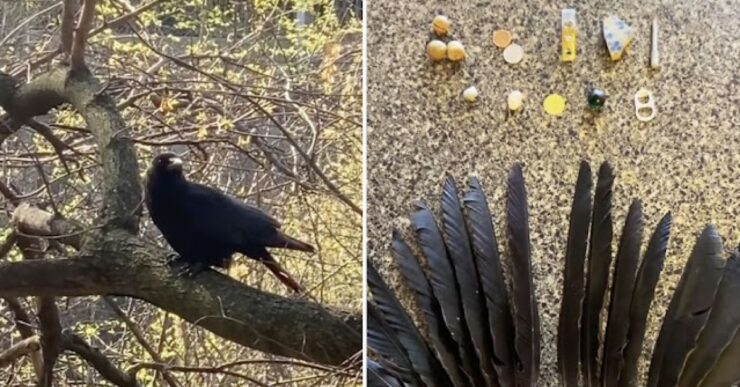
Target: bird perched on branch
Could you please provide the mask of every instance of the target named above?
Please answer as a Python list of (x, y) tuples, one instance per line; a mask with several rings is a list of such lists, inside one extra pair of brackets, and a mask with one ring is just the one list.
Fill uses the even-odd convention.
[(233, 254), (237, 252), (261, 262), (282, 282), (296, 293), (304, 290), (271, 255), (266, 248), (282, 248), (310, 252), (314, 252), (314, 247), (284, 234), (280, 229), (280, 223), (262, 211), (239, 201), (213, 188), (188, 181), (183, 174), (182, 160), (173, 153), (164, 153), (155, 157), (147, 173), (146, 190), (146, 205), (153, 221), (170, 245), (179, 255), (178, 261), (187, 265), (187, 273), (194, 275), (210, 266), (228, 268)]

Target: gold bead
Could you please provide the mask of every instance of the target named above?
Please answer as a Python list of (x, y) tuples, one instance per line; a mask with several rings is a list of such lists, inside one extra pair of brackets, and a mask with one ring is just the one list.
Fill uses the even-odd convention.
[(463, 45), (460, 41), (454, 40), (447, 43), (447, 58), (452, 61), (461, 61), (465, 59), (465, 50)]
[(447, 47), (444, 42), (435, 39), (431, 41), (427, 44), (427, 54), (431, 61), (439, 61), (444, 60), (447, 56)]
[(437, 36), (442, 37), (446, 36), (449, 32), (450, 22), (446, 16), (442, 15), (438, 15), (434, 17), (432, 24), (432, 28), (434, 32)]

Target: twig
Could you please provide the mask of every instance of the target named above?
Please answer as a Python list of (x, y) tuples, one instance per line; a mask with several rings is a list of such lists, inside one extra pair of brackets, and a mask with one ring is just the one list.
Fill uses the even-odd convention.
[(85, 0), (80, 18), (75, 31), (73, 44), (71, 49), (70, 60), (70, 66), (73, 71), (86, 69), (84, 58), (85, 45), (86, 45), (89, 32), (95, 16), (95, 6), (98, 0)]
[(74, 27), (74, 19), (78, 9), (78, 0), (64, 0), (63, 4), (64, 4), (62, 16), (61, 31), (60, 30), (61, 40), (61, 44), (60, 49), (64, 54), (69, 56), (71, 53), (73, 42), (75, 25)]
[(120, 387), (138, 387), (138, 383), (134, 375), (126, 373), (120, 370), (104, 355), (100, 351), (86, 343), (82, 338), (74, 334), (68, 333), (63, 336), (63, 345), (65, 350), (72, 351), (92, 365), (103, 377), (112, 383)]
[(1, 353), (0, 354), (0, 367), (4, 367), (10, 364), (20, 357), (31, 353), (36, 352), (40, 349), (39, 338), (38, 336), (31, 336), (20, 341)]

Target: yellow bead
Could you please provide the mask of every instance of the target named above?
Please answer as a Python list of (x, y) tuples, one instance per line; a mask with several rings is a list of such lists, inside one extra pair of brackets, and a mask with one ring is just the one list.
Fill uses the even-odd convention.
[(439, 40), (431, 40), (427, 45), (427, 54), (431, 61), (439, 61), (444, 60), (447, 56), (447, 45), (443, 42)]
[(545, 112), (550, 115), (557, 116), (561, 116), (565, 110), (566, 106), (566, 99), (560, 95), (556, 94), (551, 94), (544, 100), (543, 105)]
[(446, 16), (442, 15), (438, 15), (434, 17), (432, 24), (432, 28), (434, 32), (437, 36), (442, 37), (446, 36), (449, 32), (450, 22)]
[(447, 58), (452, 61), (461, 61), (465, 59), (465, 50), (463, 45), (460, 41), (454, 40), (447, 43)]

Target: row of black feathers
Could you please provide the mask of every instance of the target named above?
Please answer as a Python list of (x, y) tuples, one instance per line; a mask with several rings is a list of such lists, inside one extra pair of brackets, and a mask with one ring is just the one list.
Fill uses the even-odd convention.
[[(488, 203), (479, 181), (473, 178), (463, 196), (449, 176), (443, 186), (440, 223), (426, 205), (419, 204), (410, 219), (416, 244), (407, 244), (400, 231), (394, 229), (391, 250), (405, 284), (415, 298), (419, 321), (426, 331), (420, 331), (415, 322), (369, 261), (367, 279), (372, 301), (368, 301), (367, 341), (373, 355), (366, 365), (368, 386), (498, 387), (538, 385), (541, 337), (532, 268), (527, 197), (521, 165), (515, 165), (508, 175), (506, 201), (506, 233), (508, 265), (503, 265)], [(612, 207), (613, 170), (607, 162), (600, 166), (592, 202), (592, 171), (585, 160), (580, 167), (574, 193), (565, 255), (564, 280), (557, 341), (560, 384), (566, 386), (638, 386), (640, 360), (650, 307), (667, 253), (672, 214), (665, 214), (655, 228), (641, 257), (644, 223), (641, 203), (636, 199), (630, 206), (614, 258), (612, 250), (613, 230)], [(730, 386), (740, 381), (740, 258), (736, 252), (725, 262), (721, 239), (711, 224), (699, 236), (672, 298), (652, 356), (647, 385), (651, 387)], [(600, 317), (605, 309), (607, 318), (603, 325)], [(418, 259), (413, 245), (423, 258)]]

